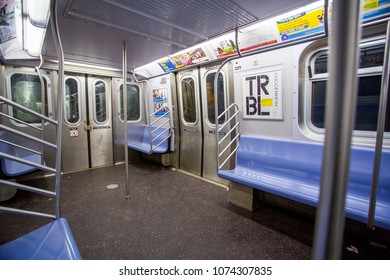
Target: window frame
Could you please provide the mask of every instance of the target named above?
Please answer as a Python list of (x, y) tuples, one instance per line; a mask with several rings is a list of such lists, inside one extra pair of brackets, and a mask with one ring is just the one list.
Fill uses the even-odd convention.
[[(64, 78), (64, 85), (63, 106), (64, 110), (63, 115), (64, 120), (63, 121), (69, 126), (75, 127), (79, 125), (82, 121), (83, 120), (82, 111), (82, 102), (81, 90), (80, 81), (77, 77), (73, 76), (69, 76)], [(78, 104), (79, 120), (76, 122), (69, 122), (66, 116), (67, 115), (66, 104), (66, 81), (68, 80), (71, 79), (75, 80), (77, 84), (78, 96)]]
[[(215, 118), (214, 123), (211, 122), (209, 116), (208, 105), (208, 98), (207, 83), (207, 79), (210, 75), (214, 75), (213, 84), (213, 89), (214, 87), (214, 81), (217, 70), (210, 70), (212, 71), (208, 71), (204, 76), (205, 92), (206, 103), (205, 101), (205, 109), (204, 118), (209, 126), (212, 127), (216, 127), (216, 122), (215, 122), (218, 116), (214, 116)], [(225, 73), (222, 71), (218, 72), (220, 73), (218, 74), (222, 76), (223, 86), (223, 94), (222, 92), (223, 98), (223, 108), (222, 112), (226, 110), (227, 98), (227, 81)], [(221, 121), (218, 122), (218, 125), (223, 125), (226, 121), (226, 116), (224, 116)], [(214, 102), (213, 106), (214, 112), (215, 115), (215, 100), (213, 100)], [(220, 95), (218, 91), (218, 101), (220, 101)]]
[[(319, 47), (318, 46), (306, 55), (306, 59), (304, 65), (305, 69), (304, 88), (304, 92), (303, 96), (304, 100), (304, 111), (303, 113), (305, 126), (309, 129), (309, 134), (315, 138), (324, 137), (325, 133), (325, 128), (316, 127), (312, 122), (312, 103), (313, 101), (312, 96), (313, 82), (323, 81), (327, 81), (329, 77), (329, 73), (323, 73), (315, 74), (315, 61), (320, 56), (327, 53), (329, 48), (323, 45)], [(372, 76), (382, 76), (382, 72), (383, 66), (372, 66), (374, 67), (358, 68), (357, 78)], [(376, 136), (376, 131), (362, 130), (357, 130), (353, 129), (353, 137), (360, 139), (374, 139)], [(360, 48), (384, 45), (386, 39), (380, 38), (373, 39), (364, 41), (360, 44)], [(385, 132), (386, 136), (385, 138), (388, 138), (389, 132)]]
[[(181, 122), (187, 126), (195, 126), (199, 121), (200, 116), (199, 107), (196, 95), (199, 94), (199, 89), (197, 83), (198, 80), (192, 75), (184, 75), (180, 80), (179, 88), (180, 94), (180, 108), (182, 113), (180, 119), (181, 117)], [(193, 80), (194, 84), (194, 93), (195, 113), (195, 121), (193, 122), (189, 122), (185, 119), (184, 112), (184, 97), (182, 87), (182, 83), (184, 79), (189, 79), (189, 78)]]
[[(110, 114), (108, 103), (108, 96), (107, 92), (108, 86), (106, 82), (104, 80), (100, 79), (96, 79), (93, 83), (93, 102), (92, 100), (93, 108), (93, 118), (95, 123), (101, 125), (102, 125), (108, 122)], [(103, 121), (102, 122), (97, 120), (96, 95), (96, 85), (98, 82), (102, 82), (104, 84), (105, 90), (105, 98), (106, 100), (105, 105), (106, 119)]]
[[(134, 86), (138, 87), (139, 99), (139, 118), (137, 119), (131, 120), (127, 120), (127, 123), (136, 123), (141, 121), (143, 114), (143, 105), (142, 107), (143, 102), (142, 90), (140, 86), (140, 85), (133, 83), (127, 82), (126, 85)], [(124, 84), (125, 83), (121, 82), (118, 87), (118, 119), (122, 122), (124, 122), (124, 116), (122, 119), (121, 109), (120, 104), (121, 106), (121, 102), (123, 102), (123, 94), (121, 99), (121, 90), (120, 92), (121, 86), (122, 88)], [(129, 94), (129, 92), (126, 93)]]
[[(11, 77), (16, 74), (24, 75), (28, 75), (35, 76), (39, 78), (38, 74), (34, 72), (22, 71), (11, 71), (7, 73), (6, 80), (6, 95), (9, 100), (13, 100), (11, 80)], [(46, 92), (45, 101), (47, 104), (47, 114), (46, 116), (51, 118), (53, 115), (52, 99), (51, 92), (51, 80), (49, 76), (45, 74), (42, 74), (42, 78), (46, 81)], [(28, 126), (15, 120), (11, 119), (9, 120), (11, 124), (18, 127), (23, 128), (29, 127)], [(9, 116), (17, 119), (14, 115), (13, 111), (13, 107), (9, 105), (7, 108)], [(40, 122), (32, 123), (27, 123), (30, 125), (34, 126), (39, 127), (42, 125), (42, 121), (38, 121)], [(44, 125), (46, 125), (49, 123), (45, 120)]]

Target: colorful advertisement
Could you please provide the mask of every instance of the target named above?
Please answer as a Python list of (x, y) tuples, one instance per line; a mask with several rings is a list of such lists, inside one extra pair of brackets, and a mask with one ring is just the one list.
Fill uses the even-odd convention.
[(273, 70), (259, 72), (255, 74), (245, 75), (242, 76), (242, 81), (243, 87), (242, 91), (244, 100), (243, 101), (244, 106), (243, 111), (243, 118), (260, 119), (265, 119), (280, 120), (283, 118), (282, 111), (282, 69), (275, 69)]
[(170, 59), (176, 69), (178, 69), (191, 65), (206, 61), (210, 60), (209, 59), (206, 54), (201, 47), (185, 52), (184, 52), (174, 56), (171, 56)]
[(15, 38), (16, 38), (15, 12), (14, 0), (0, 0), (0, 44), (2, 44)]
[(381, 17), (386, 14), (390, 14), (390, 0), (365, 0), (364, 3), (363, 19), (364, 21), (369, 20), (376, 18)]
[(172, 71), (191, 65), (206, 61), (210, 60), (209, 59), (206, 54), (201, 47), (191, 50), (175, 55), (172, 56), (159, 62), (158, 61), (159, 66), (163, 69), (164, 72), (168, 72)]
[(176, 67), (175, 66), (170, 59), (166, 59), (162, 60), (158, 63), (165, 73), (166, 72), (172, 71), (176, 70)]
[(153, 99), (154, 115), (157, 116), (168, 116), (168, 110), (167, 93), (167, 89), (155, 89), (151, 92), (153, 92)]
[(219, 58), (229, 56), (237, 53), (237, 47), (234, 42), (233, 39), (234, 38), (225, 38), (215, 42), (212, 47), (216, 53), (216, 57)]
[(324, 30), (324, 7), (310, 11), (306, 12), (302, 12), (292, 16), (279, 20), (276, 22), (280, 37), (282, 41), (299, 38), (316, 33), (323, 32)]

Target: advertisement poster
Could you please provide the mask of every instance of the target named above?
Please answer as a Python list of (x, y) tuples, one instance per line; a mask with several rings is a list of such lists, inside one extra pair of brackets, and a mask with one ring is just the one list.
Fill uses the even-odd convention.
[(234, 37), (230, 38), (224, 38), (220, 40), (213, 42), (212, 48), (213, 48), (216, 53), (216, 57), (219, 58), (229, 56), (237, 53), (237, 47), (234, 41)]
[(299, 38), (316, 33), (323, 32), (324, 28), (324, 11), (323, 7), (311, 11), (303, 12), (297, 14), (280, 20), (276, 22), (280, 37), (282, 41)]
[(186, 66), (206, 61), (210, 60), (209, 59), (206, 54), (201, 47), (195, 49), (184, 52), (177, 55), (171, 56), (170, 59), (176, 69), (179, 69)]
[(157, 116), (164, 116), (162, 115), (168, 116), (168, 108), (167, 93), (167, 89), (155, 89), (151, 92), (153, 92), (153, 99), (154, 115)]
[(390, 0), (365, 0), (364, 3), (363, 20), (368, 20), (382, 16), (390, 13)]
[(176, 69), (175, 65), (173, 64), (171, 60), (167, 58), (167, 59), (162, 60), (159, 62), (158, 63), (165, 73), (166, 72), (172, 71)]
[(266, 71), (248, 75), (243, 75), (242, 78), (243, 87), (242, 91), (244, 100), (243, 101), (244, 106), (243, 111), (243, 118), (280, 120), (283, 118), (282, 111), (282, 69), (276, 69), (274, 70)]
[(243, 52), (277, 43), (278, 35), (278, 30), (276, 29), (274, 24), (268, 24), (266, 25), (260, 26), (254, 29), (246, 31), (245, 30), (239, 35), (240, 51)]
[(0, 0), (0, 44), (2, 44), (15, 38), (16, 38), (15, 12), (14, 1), (15, 0)]
[(178, 54), (172, 56), (168, 58), (164, 59), (159, 62), (158, 61), (159, 66), (163, 69), (164, 72), (168, 72), (172, 71), (191, 65), (206, 61), (210, 60), (209, 59), (206, 54), (201, 47), (191, 50)]

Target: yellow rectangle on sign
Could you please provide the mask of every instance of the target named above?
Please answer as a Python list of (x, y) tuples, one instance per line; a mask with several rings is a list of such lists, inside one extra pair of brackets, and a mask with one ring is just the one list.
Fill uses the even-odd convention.
[(263, 99), (265, 98), (261, 99), (261, 106), (264, 107), (272, 107), (273, 105), (273, 99), (271, 98)]

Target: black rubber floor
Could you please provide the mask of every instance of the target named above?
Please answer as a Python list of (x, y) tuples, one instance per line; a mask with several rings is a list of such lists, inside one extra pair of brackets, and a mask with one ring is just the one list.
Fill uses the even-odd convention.
[[(314, 223), (312, 219), (303, 217), (275, 207), (264, 205), (256, 212), (249, 212), (227, 203), (227, 190), (203, 180), (145, 161), (129, 164), (131, 199), (125, 199), (125, 165), (114, 166), (63, 175), (61, 196), (62, 206), (61, 216), (67, 218), (83, 259), (133, 259), (153, 260), (165, 259), (289, 259), (310, 259)], [(0, 213), (0, 244), (14, 239), (48, 222), (46, 219), (30, 217), (12, 214)], [(343, 250), (343, 258), (352, 259), (390, 259), (389, 249), (369, 245), (368, 241), (354, 236), (347, 236)], [(53, 209), (53, 200), (19, 190), (13, 198), (0, 204), (4, 206), (16, 205), (31, 210)], [(29, 182), (44, 188), (54, 185), (54, 177)], [(106, 187), (112, 184), (119, 184), (118, 188), (110, 189)], [(351, 251), (352, 246), (358, 250)]]

